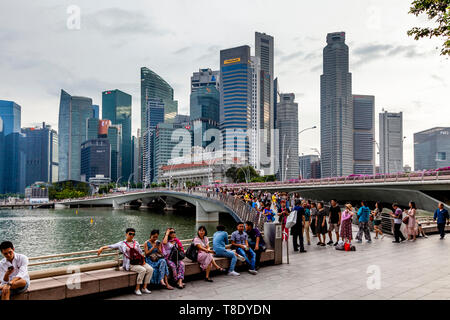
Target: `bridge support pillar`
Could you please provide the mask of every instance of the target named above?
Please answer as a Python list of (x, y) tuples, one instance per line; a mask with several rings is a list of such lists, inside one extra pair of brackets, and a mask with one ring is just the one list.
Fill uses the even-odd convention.
[(218, 211), (210, 212), (205, 211), (199, 201), (196, 201), (196, 221), (197, 223), (206, 222), (210, 223), (219, 222), (219, 213)]
[(55, 209), (65, 209), (70, 207), (64, 204), (59, 203), (55, 203), (54, 206)]

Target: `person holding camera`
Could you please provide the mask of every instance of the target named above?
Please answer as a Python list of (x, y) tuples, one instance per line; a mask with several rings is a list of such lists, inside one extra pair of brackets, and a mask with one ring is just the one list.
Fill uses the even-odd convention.
[[(99, 257), (103, 251), (107, 249), (115, 249), (120, 251), (123, 255), (123, 269), (129, 271), (133, 271), (138, 273), (135, 291), (135, 295), (142, 295), (142, 292), (148, 294), (152, 292), (146, 288), (149, 283), (153, 273), (153, 268), (145, 262), (145, 257), (141, 248), (138, 242), (134, 238), (136, 233), (134, 228), (128, 228), (126, 231), (126, 239), (115, 244), (101, 247), (97, 252)], [(142, 284), (142, 291), (140, 290)]]
[(158, 240), (159, 234), (159, 230), (152, 230), (150, 234), (150, 238), (145, 242), (144, 246), (144, 250), (146, 258), (146, 262), (154, 269), (153, 274), (150, 283), (159, 284), (166, 288), (170, 290), (174, 289), (168, 282), (169, 271), (166, 260), (164, 258), (161, 241)]
[(185, 266), (184, 262), (181, 260), (184, 258), (185, 252), (182, 244), (180, 240), (176, 236), (176, 231), (172, 228), (168, 228), (165, 233), (163, 241), (163, 252), (166, 262), (168, 266), (172, 271), (173, 277), (177, 284), (177, 288), (182, 289), (186, 286), (183, 282), (184, 278)]
[(10, 300), (11, 295), (12, 296), (18, 295), (26, 291), (30, 283), (30, 278), (28, 272), (28, 259), (24, 254), (15, 253), (13, 244), (8, 241), (0, 243), (0, 248), (1, 252), (4, 257), (0, 262), (0, 278), (1, 276), (0, 288), (1, 300)]
[(236, 253), (244, 257), (246, 262), (249, 266), (249, 273), (256, 275), (258, 272), (255, 270), (256, 256), (255, 252), (251, 249), (248, 243), (248, 236), (244, 229), (244, 223), (240, 222), (237, 226), (237, 230), (232, 233), (231, 238), (232, 246), (236, 249)]

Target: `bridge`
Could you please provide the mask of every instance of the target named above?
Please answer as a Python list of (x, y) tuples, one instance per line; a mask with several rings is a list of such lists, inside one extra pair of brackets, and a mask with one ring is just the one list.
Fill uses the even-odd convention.
[(395, 202), (402, 206), (408, 207), (409, 201), (415, 201), (418, 208), (429, 211), (434, 212), (439, 202), (443, 202), (446, 208), (450, 211), (450, 170), (445, 171), (435, 171), (431, 172), (427, 171), (420, 172), (377, 175), (373, 176), (356, 176), (301, 180), (297, 179), (293, 180), (261, 183), (246, 183), (223, 185), (223, 187), (236, 188), (247, 188), (251, 190), (259, 190), (273, 192), (278, 192), (299, 193), (302, 197), (310, 199), (316, 199), (326, 201), (333, 199), (340, 201), (348, 201), (357, 202), (363, 200), (376, 202), (380, 201), (387, 204), (391, 204)]
[(170, 206), (180, 201), (184, 201), (193, 205), (196, 207), (196, 222), (219, 222), (219, 212), (229, 213), (237, 222), (253, 221), (257, 227), (263, 228), (264, 218), (256, 212), (256, 210), (241, 200), (232, 196), (205, 190), (187, 191), (180, 189), (175, 190), (154, 188), (121, 193), (116, 193), (105, 196), (89, 197), (78, 199), (71, 199), (55, 202), (55, 208), (62, 208), (92, 206), (111, 206), (115, 209), (121, 209), (126, 204), (140, 199), (145, 208), (154, 198), (165, 198), (165, 202)]

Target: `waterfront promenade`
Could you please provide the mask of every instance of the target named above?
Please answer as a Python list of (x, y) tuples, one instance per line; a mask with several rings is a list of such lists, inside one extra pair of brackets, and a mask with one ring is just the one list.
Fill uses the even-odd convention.
[[(290, 245), (290, 264), (285, 264), (286, 256), (282, 265), (262, 267), (256, 277), (242, 270), (240, 277), (231, 277), (224, 275), (213, 276), (214, 283), (208, 283), (202, 280), (189, 281), (184, 290), (153, 290), (151, 294), (138, 297), (133, 294), (126, 294), (110, 298), (111, 299), (145, 300), (191, 299), (195, 300), (214, 299), (247, 299), (258, 300), (297, 299), (301, 300), (316, 299), (332, 300), (337, 299), (353, 300), (368, 299), (407, 299), (431, 299), (450, 300), (450, 235), (444, 240), (439, 240), (439, 235), (430, 235), (428, 239), (419, 238), (414, 242), (406, 241), (400, 244), (392, 243), (393, 237), (387, 235), (384, 239), (375, 240), (372, 232), (372, 243), (355, 243), (357, 251), (353, 252), (338, 251), (332, 246), (320, 247), (315, 244), (318, 238), (312, 237), (312, 245), (304, 247), (309, 252), (302, 254), (294, 253)], [(370, 290), (367, 285), (368, 278), (374, 275), (366, 273), (369, 267), (373, 269), (380, 268), (380, 289)]]

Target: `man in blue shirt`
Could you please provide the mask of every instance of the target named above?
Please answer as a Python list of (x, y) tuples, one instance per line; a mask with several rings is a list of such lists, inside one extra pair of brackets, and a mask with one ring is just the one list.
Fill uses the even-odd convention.
[[(297, 211), (297, 220), (295, 225), (291, 227), (291, 233), (293, 237), (293, 243), (294, 251), (298, 252), (300, 247), (300, 252), (303, 253), (307, 251), (304, 249), (303, 228), (305, 221), (305, 211), (301, 204), (301, 200), (297, 200), (293, 209), (293, 211)], [(299, 240), (300, 245), (299, 247), (297, 239), (298, 240)]]
[(450, 221), (448, 220), (450, 219), (449, 215), (448, 210), (444, 208), (444, 204), (443, 203), (439, 203), (438, 208), (434, 213), (434, 217), (433, 218), (435, 222), (437, 218), (437, 224), (440, 235), (440, 239), (444, 239), (445, 235), (445, 224), (449, 225)]
[(232, 251), (226, 249), (226, 245), (228, 245), (228, 234), (225, 230), (225, 226), (221, 225), (216, 226), (217, 232), (214, 233), (213, 238), (213, 249), (216, 256), (221, 257), (225, 257), (231, 259), (229, 268), (228, 275), (233, 276), (239, 276), (240, 274), (234, 271), (235, 266), (238, 258), (242, 261), (245, 261), (245, 259)]
[(356, 236), (357, 241), (360, 243), (362, 242), (362, 238), (363, 232), (365, 237), (365, 238), (369, 244), (371, 241), (371, 237), (368, 222), (369, 224), (370, 209), (366, 206), (365, 201), (361, 201), (361, 206), (357, 214), (359, 218), (359, 230)]
[(246, 262), (249, 266), (249, 273), (255, 275), (258, 273), (255, 269), (256, 259), (256, 255), (254, 251), (250, 247), (248, 241), (248, 236), (244, 229), (244, 223), (240, 222), (237, 226), (237, 230), (232, 233), (231, 238), (232, 244), (236, 251), (239, 255), (244, 257)]

